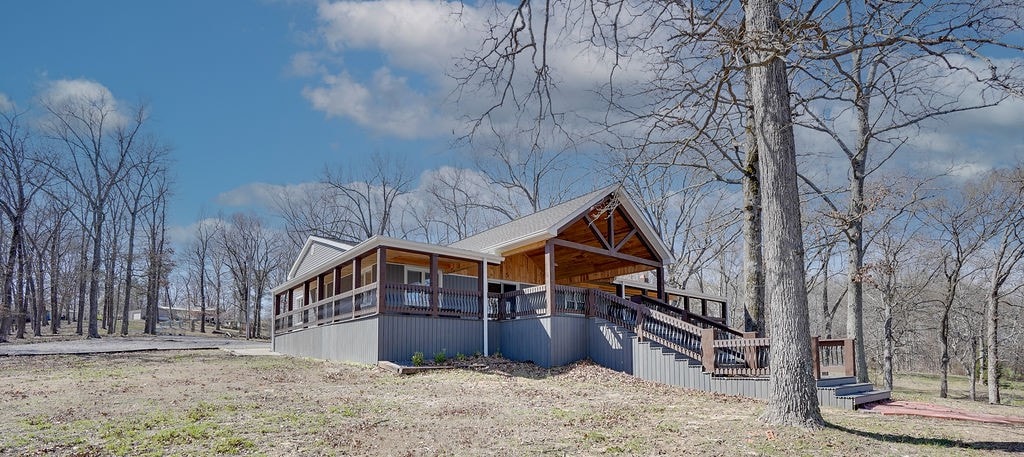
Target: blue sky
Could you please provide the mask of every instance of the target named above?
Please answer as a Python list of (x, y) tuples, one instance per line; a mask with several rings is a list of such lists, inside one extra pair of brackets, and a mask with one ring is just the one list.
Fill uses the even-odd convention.
[[(152, 111), (151, 128), (174, 148), (176, 196), (171, 212), (171, 224), (186, 225), (197, 218), (201, 209), (213, 214), (225, 205), (220, 195), (252, 182), (280, 185), (315, 180), (325, 164), (359, 159), (376, 151), (411, 160), (416, 168), (459, 160), (449, 149), (450, 138), (440, 135), (410, 139), (377, 132), (314, 108), (302, 92), (314, 80), (295, 70), (294, 57), (317, 46), (317, 4), (310, 2), (213, 1), (67, 1), (35, 0), (6, 4), (0, 18), (0, 41), (6, 43), (0, 75), (0, 93), (20, 107), (29, 106), (37, 95), (56, 80), (85, 79), (104, 85), (122, 103), (146, 102)], [(367, 52), (345, 59), (346, 71), (360, 75), (372, 73), (382, 62), (381, 54)]]
[[(453, 137), (465, 127), (464, 115), (482, 113), (486, 97), (456, 100), (449, 96), (456, 85), (449, 75), (453, 60), (481, 42), (480, 26), (491, 12), (472, 3), (419, 0), (338, 1), (329, 3), (313, 0), (191, 0), (157, 1), (102, 0), (86, 1), (27, 0), (6, 3), (0, 18), (0, 42), (5, 43), (0, 74), (0, 104), (7, 100), (22, 108), (32, 106), (33, 99), (59, 81), (82, 80), (105, 87), (124, 105), (145, 100), (152, 112), (151, 128), (174, 148), (176, 186), (169, 222), (183, 231), (201, 215), (266, 205), (265, 196), (317, 180), (325, 164), (359, 163), (374, 153), (388, 154), (417, 173), (444, 165), (470, 166), (469, 152), (451, 149)], [(1024, 103), (1019, 100), (990, 109), (951, 116), (914, 133), (900, 158), (906, 168), (938, 173), (954, 165), (966, 175), (1021, 162), (1024, 152)], [(602, 56), (585, 48), (568, 46), (550, 50), (563, 97), (571, 105), (565, 110), (594, 120), (602, 116), (603, 102), (590, 91), (607, 80)], [(810, 151), (835, 149), (831, 142), (807, 135), (797, 139)], [(574, 183), (581, 191), (604, 184), (598, 175)], [(644, 73), (628, 66), (619, 70), (620, 75), (643, 77)], [(827, 160), (811, 164), (828, 168)]]

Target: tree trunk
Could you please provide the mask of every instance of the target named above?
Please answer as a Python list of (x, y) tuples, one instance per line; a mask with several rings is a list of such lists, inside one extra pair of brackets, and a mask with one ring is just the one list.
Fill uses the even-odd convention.
[(939, 341), (941, 350), (940, 363), (940, 385), (939, 396), (946, 399), (948, 395), (948, 375), (950, 358), (949, 351), (949, 342), (948, 338), (951, 303), (947, 303), (940, 320)]
[(764, 418), (768, 423), (815, 427), (823, 425), (813, 377), (808, 310), (804, 266), (804, 255), (793, 129), (791, 120), (790, 95), (785, 61), (778, 56), (780, 16), (778, 0), (748, 0), (744, 6), (746, 31), (745, 42), (752, 47), (754, 59), (748, 73), (748, 89), (753, 107), (759, 157), (764, 231), (771, 234), (763, 240), (766, 308), (770, 311), (769, 331), (773, 340), (770, 362), (772, 366), (769, 399)]
[(998, 328), (999, 314), (999, 289), (998, 284), (999, 268), (998, 263), (993, 276), (993, 283), (987, 300), (986, 309), (986, 332), (987, 368), (986, 372), (988, 387), (988, 403), (993, 404), (1000, 404), (999, 375)]
[(743, 223), (742, 230), (744, 239), (743, 255), (745, 330), (749, 332), (756, 332), (762, 336), (766, 336), (766, 322), (764, 292), (764, 279), (762, 245), (762, 233), (760, 184), (757, 169), (759, 165), (756, 137), (754, 131), (752, 113), (748, 118), (747, 139), (748, 149), (746, 167), (743, 180)]
[(863, 292), (862, 273), (864, 252), (863, 247), (863, 227), (862, 218), (864, 205), (863, 200), (863, 164), (853, 160), (854, 176), (851, 180), (851, 214), (846, 231), (849, 245), (848, 254), (848, 265), (847, 324), (846, 332), (847, 338), (855, 338), (855, 351), (856, 369), (858, 382), (868, 382), (868, 372), (864, 341), (863, 316)]
[(12, 225), (11, 243), (8, 249), (8, 256), (4, 265), (4, 279), (2, 291), (3, 292), (2, 305), (0, 305), (0, 342), (7, 342), (13, 320), (13, 316), (15, 308), (14, 295), (15, 264), (17, 257), (18, 246), (20, 246), (21, 233), (19, 224), (15, 222)]
[(24, 239), (23, 237), (17, 251), (17, 276), (15, 286), (15, 299), (17, 304), (16, 321), (16, 339), (25, 339), (26, 319), (28, 310), (27, 305), (28, 297), (26, 293), (26, 284), (31, 285), (31, 278), (26, 283), (26, 265)]
[(93, 205), (93, 211), (92, 256), (90, 269), (89, 292), (89, 311), (88, 334), (87, 338), (94, 339), (100, 338), (98, 326), (99, 284), (99, 274), (102, 264), (102, 240), (104, 217), (102, 205)]
[(122, 310), (121, 335), (127, 337), (129, 324), (129, 316), (132, 292), (134, 250), (134, 246), (137, 218), (137, 211), (130, 215), (127, 244), (128, 242), (125, 269), (125, 281), (124, 302)]
[(892, 325), (893, 321), (892, 310), (894, 298), (891, 291), (887, 291), (883, 293), (883, 379), (886, 390), (892, 390), (894, 381), (893, 376), (894, 340)]
[(199, 281), (199, 288), (201, 312), (200, 315), (201, 318), (200, 323), (200, 333), (206, 333), (205, 327), (207, 316), (206, 312), (207, 308), (205, 285), (206, 281), (205, 272), (205, 255), (200, 262)]
[(85, 309), (88, 278), (89, 274), (87, 269), (88, 257), (88, 231), (83, 228), (83, 232), (81, 240), (82, 245), (80, 255), (78, 286), (78, 303), (76, 317), (76, 322), (77, 326), (76, 335), (83, 335), (83, 318), (85, 314)]
[(61, 314), (59, 303), (59, 291), (60, 272), (59, 251), (61, 244), (60, 233), (60, 223), (55, 227), (55, 231), (50, 250), (50, 257), (49, 261), (50, 267), (50, 291), (51, 313), (51, 320), (50, 327), (51, 333), (55, 335), (59, 333)]
[(116, 263), (115, 262), (117, 254), (116, 241), (112, 236), (111, 242), (112, 246), (106, 262), (106, 270), (104, 286), (104, 311), (103, 326), (107, 331), (107, 335), (112, 335), (115, 330), (115, 321), (114, 316), (115, 302), (114, 298), (115, 294), (114, 289)]

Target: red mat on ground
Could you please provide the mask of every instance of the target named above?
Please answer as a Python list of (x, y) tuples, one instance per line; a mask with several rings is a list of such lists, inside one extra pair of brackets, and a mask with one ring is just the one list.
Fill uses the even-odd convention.
[(963, 411), (932, 404), (902, 401), (889, 401), (891, 402), (878, 403), (862, 406), (859, 410), (887, 415), (904, 415), (947, 419), (1011, 425), (1024, 425), (1024, 418)]

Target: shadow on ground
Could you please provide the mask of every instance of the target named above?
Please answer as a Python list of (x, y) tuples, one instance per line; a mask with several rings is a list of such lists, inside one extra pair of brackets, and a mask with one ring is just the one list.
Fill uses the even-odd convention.
[(828, 423), (827, 427), (836, 430), (858, 436), (883, 442), (898, 443), (949, 448), (968, 449), (984, 451), (997, 451), (1019, 453), (1024, 453), (1024, 442), (1018, 441), (978, 441), (972, 442), (939, 438), (920, 437), (916, 436), (882, 433), (859, 430), (835, 424)]

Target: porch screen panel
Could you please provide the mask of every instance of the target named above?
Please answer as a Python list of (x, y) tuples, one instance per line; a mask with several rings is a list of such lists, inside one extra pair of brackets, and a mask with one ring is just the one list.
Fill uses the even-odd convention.
[(478, 288), (478, 280), (476, 277), (472, 277), (459, 275), (443, 275), (442, 280), (442, 285), (444, 289), (471, 291), (476, 291)]

